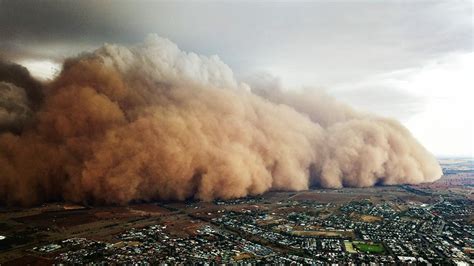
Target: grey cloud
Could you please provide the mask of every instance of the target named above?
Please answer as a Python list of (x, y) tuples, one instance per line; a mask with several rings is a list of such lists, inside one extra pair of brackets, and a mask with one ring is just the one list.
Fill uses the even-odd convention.
[(19, 131), (23, 124), (31, 117), (32, 113), (29, 107), (29, 102), (25, 90), (10, 83), (4, 82), (0, 82), (0, 132), (5, 131)]
[(422, 111), (423, 111), (424, 99), (411, 93), (402, 90), (396, 87), (391, 87), (381, 83), (379, 86), (373, 85), (356, 89), (343, 91), (333, 92), (334, 96), (341, 100), (349, 103), (361, 110), (369, 110), (388, 117), (392, 117), (403, 120), (409, 118)]
[(0, 59), (0, 132), (7, 131), (17, 133), (21, 132), (22, 129), (29, 121), (34, 111), (40, 107), (43, 99), (43, 85), (39, 82), (32, 78), (27, 69), (19, 65), (10, 62), (4, 61)]
[(33, 109), (35, 109), (39, 106), (42, 101), (43, 97), (42, 84), (33, 78), (25, 67), (11, 62), (5, 61), (0, 58), (0, 81), (10, 83), (25, 90), (26, 95), (31, 103)]
[[(472, 48), (472, 24), (468, 22), (472, 13), (472, 6), (468, 1), (446, 2), (418, 2), (408, 4), (402, 1), (377, 2), (310, 2), (298, 3), (276, 2), (198, 2), (102, 1), (0, 1), (0, 47), (8, 47), (18, 53), (38, 53), (63, 44), (73, 53), (82, 51), (84, 46), (98, 46), (105, 42), (135, 43), (149, 33), (155, 33), (173, 39), (185, 49), (208, 55), (218, 54), (238, 72), (271, 65), (284, 65), (297, 71), (309, 68), (315, 72), (315, 81), (323, 83), (333, 83), (340, 79), (354, 78), (376, 71), (406, 67), (437, 54), (455, 50), (466, 50)], [(82, 44), (80, 48), (74, 46), (78, 43)], [(49, 57), (54, 56), (49, 53), (43, 54)]]

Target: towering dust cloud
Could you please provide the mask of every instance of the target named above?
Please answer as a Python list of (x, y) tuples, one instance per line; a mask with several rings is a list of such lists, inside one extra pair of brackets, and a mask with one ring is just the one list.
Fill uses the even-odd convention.
[[(392, 120), (359, 113), (325, 95), (318, 94), (288, 93), (278, 88), (272, 89), (264, 84), (253, 87), (237, 82), (230, 68), (216, 56), (207, 57), (181, 51), (175, 44), (166, 39), (151, 35), (144, 43), (130, 48), (114, 45), (106, 45), (94, 52), (67, 60), (60, 75), (43, 89), (44, 99), (38, 109), (34, 109), (33, 122), (19, 134), (5, 132), (0, 135), (0, 203), (14, 205), (29, 205), (51, 200), (63, 200), (99, 204), (124, 204), (131, 201), (168, 199), (179, 200), (194, 198), (203, 200), (224, 199), (259, 194), (269, 190), (304, 190), (311, 186), (334, 188), (346, 186), (364, 187), (378, 184), (417, 183), (431, 181), (441, 177), (441, 170), (435, 158), (420, 145), (402, 125)], [(14, 96), (27, 99), (26, 95)]]

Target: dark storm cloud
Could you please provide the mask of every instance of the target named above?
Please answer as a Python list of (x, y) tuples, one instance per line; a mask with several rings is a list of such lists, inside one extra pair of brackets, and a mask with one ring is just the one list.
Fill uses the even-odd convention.
[[(0, 49), (12, 56), (26, 55), (52, 58), (66, 55), (63, 50), (69, 49), (71, 54), (83, 51), (86, 46), (99, 46), (106, 42), (135, 43), (151, 32), (174, 39), (185, 48), (206, 54), (219, 54), (236, 69), (248, 69), (249, 65), (290, 64), (296, 62), (295, 68), (302, 68), (308, 60), (318, 60), (330, 65), (346, 63), (350, 69), (356, 63), (359, 70), (367, 67), (380, 69), (393, 68), (418, 60), (421, 55), (455, 50), (472, 49), (471, 5), (466, 1), (446, 2), (419, 2), (408, 4), (401, 1), (391, 1), (381, 4), (373, 2), (321, 2), (305, 3), (202, 2), (98, 1), (4, 1), (0, 2)], [(51, 49), (56, 50), (62, 45), (68, 46), (55, 54)], [(365, 53), (366, 61), (358, 59)], [(340, 71), (349, 71), (341, 67)], [(285, 60), (291, 56), (292, 61)]]
[(38, 107), (41, 102), (43, 98), (42, 89), (42, 85), (38, 81), (31, 77), (30, 73), (25, 67), (0, 59), (0, 81), (10, 83), (18, 87), (24, 88), (26, 94), (34, 109)]
[(22, 66), (0, 59), (0, 132), (8, 131), (10, 132), (19, 133), (32, 116), (32, 112), (38, 109), (43, 99), (43, 91), (41, 83), (32, 78), (28, 70)]
[(99, 11), (103, 10), (92, 5), (92, 2), (54, 1), (0, 1), (0, 37), (0, 56), (13, 60), (20, 58), (46, 58), (61, 61), (71, 53), (76, 53), (86, 45), (98, 45), (108, 38), (112, 41), (116, 38), (120, 39), (120, 28), (112, 26)]
[(78, 2), (68, 1), (1, 1), (0, 18), (1, 27), (0, 32), (5, 39), (10, 40), (18, 40), (53, 41), (66, 41), (83, 37), (87, 39), (93, 39), (94, 37), (101, 36), (105, 39), (117, 35), (119, 27), (112, 27), (99, 12), (102, 9), (93, 6), (91, 2), (82, 1)]

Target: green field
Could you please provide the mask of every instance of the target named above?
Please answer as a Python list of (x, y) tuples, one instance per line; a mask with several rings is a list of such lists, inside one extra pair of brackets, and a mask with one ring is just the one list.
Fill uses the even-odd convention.
[(373, 243), (357, 242), (353, 242), (353, 246), (358, 250), (365, 253), (381, 254), (384, 253), (385, 250), (382, 244), (378, 243)]

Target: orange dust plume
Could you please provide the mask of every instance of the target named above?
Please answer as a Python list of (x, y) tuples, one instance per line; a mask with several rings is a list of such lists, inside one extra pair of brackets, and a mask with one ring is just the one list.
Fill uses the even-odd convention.
[(260, 194), (270, 190), (304, 190), (312, 186), (335, 188), (346, 186), (364, 187), (382, 184), (416, 183), (434, 181), (442, 175), (441, 169), (434, 157), (420, 145), (398, 121), (360, 113), (322, 93), (286, 92), (278, 88), (252, 87), (236, 80), (231, 69), (216, 56), (208, 57), (182, 51), (169, 40), (152, 35), (144, 43), (129, 47), (105, 45), (94, 52), (67, 60), (59, 76), (43, 88), (44, 98), (38, 109), (31, 108), (33, 125), (24, 128), (19, 136), (6, 131), (0, 135), (0, 203), (10, 205), (30, 205), (53, 200), (62, 200), (92, 204), (124, 204), (133, 201), (233, 198)]

